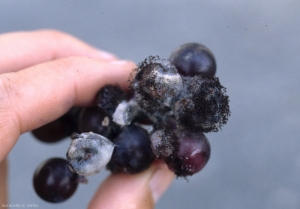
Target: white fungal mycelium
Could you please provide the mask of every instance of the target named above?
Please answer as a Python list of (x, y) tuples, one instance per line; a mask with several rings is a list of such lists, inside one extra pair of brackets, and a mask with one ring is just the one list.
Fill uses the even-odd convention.
[(69, 149), (67, 153), (67, 161), (74, 171), (80, 175), (87, 176), (93, 175), (99, 172), (102, 168), (106, 166), (110, 160), (115, 146), (110, 140), (103, 136), (96, 134), (92, 132), (87, 132), (89, 133), (75, 134), (71, 136), (72, 140)]

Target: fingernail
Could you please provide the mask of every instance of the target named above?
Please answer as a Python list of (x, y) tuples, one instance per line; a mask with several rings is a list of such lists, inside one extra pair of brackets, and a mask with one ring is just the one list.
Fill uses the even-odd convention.
[(170, 185), (172, 181), (174, 178), (174, 173), (169, 170), (166, 164), (161, 162), (157, 162), (157, 168), (156, 170), (152, 176), (149, 183), (153, 198), (154, 202), (157, 202), (159, 199)]
[(100, 51), (99, 49), (98, 54), (101, 59), (108, 60), (114, 60), (118, 58), (114, 55), (108, 52), (101, 50)]

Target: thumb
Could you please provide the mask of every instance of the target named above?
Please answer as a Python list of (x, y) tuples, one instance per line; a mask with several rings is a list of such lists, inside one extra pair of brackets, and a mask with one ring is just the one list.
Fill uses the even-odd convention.
[(143, 172), (138, 174), (127, 174), (125, 173), (113, 174), (108, 177), (99, 188), (91, 201), (89, 205), (89, 209), (101, 208), (122, 209), (128, 208), (132, 209), (139, 208), (147, 209), (154, 208), (154, 204), (169, 186), (174, 178), (174, 173), (171, 172), (164, 163), (156, 161), (152, 164), (150, 168)]

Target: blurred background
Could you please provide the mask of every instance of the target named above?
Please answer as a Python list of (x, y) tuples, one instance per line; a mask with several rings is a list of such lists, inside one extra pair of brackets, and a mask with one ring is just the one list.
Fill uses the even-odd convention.
[[(181, 0), (173, 1), (169, 0), (137, 1), (94, 0), (86, 1), (73, 0), (59, 1), (44, 0), (18, 1), (0, 1), (0, 33), (15, 31), (50, 28), (67, 32), (99, 48), (113, 53), (122, 59), (128, 59), (139, 62), (150, 55), (157, 55), (166, 59), (176, 47), (187, 42), (199, 42), (210, 48), (217, 59), (217, 75), (229, 94), (232, 115), (223, 130), (217, 133), (206, 134), (211, 144), (212, 151), (210, 160), (205, 168), (199, 173), (185, 180), (180, 178), (175, 181), (167, 192), (159, 201), (156, 208), (161, 209), (169, 208), (178, 209), (186, 208), (193, 209), (231, 209), (236, 208), (289, 209), (300, 208), (300, 98), (299, 94), (300, 84), (300, 12), (300, 0), (261, 0), (245, 1), (231, 0), (215, 1)], [(32, 186), (32, 178), (35, 168), (43, 161), (51, 157), (64, 157), (69, 144), (68, 138), (59, 144), (50, 145), (39, 142), (28, 133), (22, 135), (9, 156), (10, 170), (9, 187), (11, 204), (38, 204), (39, 208), (85, 208), (98, 186), (109, 173), (105, 170), (98, 175), (89, 178), (89, 185), (80, 185), (74, 196), (63, 204), (49, 204), (37, 197)]]

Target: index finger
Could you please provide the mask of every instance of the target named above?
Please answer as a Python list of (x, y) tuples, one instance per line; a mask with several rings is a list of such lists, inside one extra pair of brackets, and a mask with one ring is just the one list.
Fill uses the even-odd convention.
[(116, 60), (116, 57), (109, 53), (97, 49), (68, 34), (54, 30), (39, 30), (37, 31), (8, 33), (0, 35), (0, 44), (1, 48), (0, 53), (0, 73), (11, 72), (20, 70), (40, 63), (53, 60), (71, 56), (82, 56), (99, 59), (100, 60)]
[(21, 134), (39, 127), (54, 120), (68, 111), (73, 105), (84, 106), (90, 103), (94, 98), (98, 90), (103, 86), (107, 84), (113, 84), (118, 85), (125, 90), (128, 86), (128, 77), (135, 64), (128, 61), (104, 62), (82, 57), (71, 57), (40, 64), (17, 72), (2, 74), (0, 76), (0, 144), (0, 162), (5, 157), (12, 148)]

